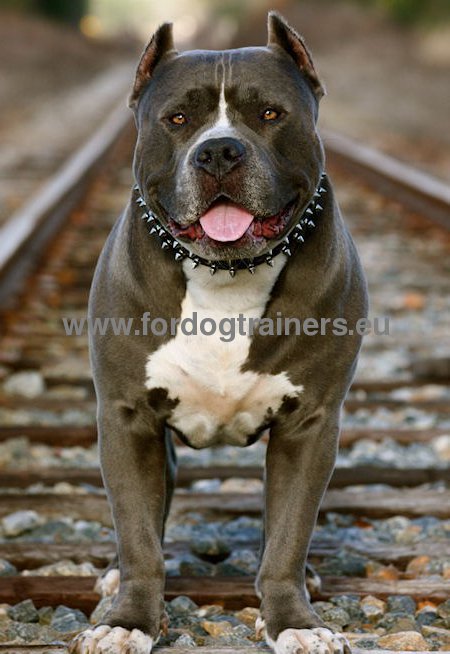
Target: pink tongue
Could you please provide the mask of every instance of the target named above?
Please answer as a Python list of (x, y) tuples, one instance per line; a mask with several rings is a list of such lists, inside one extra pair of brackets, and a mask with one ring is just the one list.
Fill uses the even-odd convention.
[(230, 203), (221, 203), (208, 210), (200, 219), (200, 223), (206, 233), (211, 239), (224, 242), (237, 240), (243, 236), (253, 220), (253, 216), (242, 208)]

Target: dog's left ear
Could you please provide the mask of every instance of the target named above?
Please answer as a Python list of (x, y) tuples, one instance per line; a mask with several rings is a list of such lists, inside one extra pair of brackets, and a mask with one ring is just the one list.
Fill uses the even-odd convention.
[(318, 100), (325, 94), (325, 89), (318, 77), (313, 64), (311, 56), (301, 36), (286, 22), (282, 16), (275, 11), (271, 11), (268, 15), (268, 46), (274, 45), (279, 46), (285, 50), (293, 59), (307, 80)]
[(174, 46), (172, 23), (164, 23), (156, 31), (147, 45), (142, 55), (137, 68), (133, 89), (128, 101), (129, 107), (135, 108), (139, 98), (143, 90), (150, 80), (157, 64), (164, 58), (171, 56), (175, 56), (177, 53)]

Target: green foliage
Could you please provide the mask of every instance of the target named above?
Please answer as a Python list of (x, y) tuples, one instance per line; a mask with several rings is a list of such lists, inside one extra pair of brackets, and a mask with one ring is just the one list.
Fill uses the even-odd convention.
[(450, 0), (354, 0), (359, 4), (368, 7), (377, 7), (382, 9), (392, 19), (399, 24), (407, 26), (417, 24), (441, 24), (450, 20)]

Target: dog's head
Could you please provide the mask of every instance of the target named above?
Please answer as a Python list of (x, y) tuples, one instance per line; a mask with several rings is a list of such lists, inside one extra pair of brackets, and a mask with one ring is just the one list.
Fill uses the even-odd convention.
[(130, 105), (134, 109), (139, 134), (135, 153), (134, 170), (137, 182), (147, 204), (169, 232), (192, 253), (212, 261), (257, 257), (274, 248), (289, 232), (313, 194), (323, 169), (323, 151), (316, 129), (318, 102), (324, 92), (303, 39), (277, 14), (272, 12), (269, 16), (268, 44), (264, 47), (253, 47), (224, 51), (189, 51), (178, 54), (174, 48), (171, 24), (164, 24), (157, 30), (143, 54), (138, 67)]

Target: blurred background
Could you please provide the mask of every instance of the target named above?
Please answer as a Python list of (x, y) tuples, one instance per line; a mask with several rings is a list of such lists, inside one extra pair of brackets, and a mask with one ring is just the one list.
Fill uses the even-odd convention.
[(306, 39), (328, 91), (321, 108), (321, 124), (378, 147), (443, 179), (450, 177), (449, 128), (450, 2), (444, 0), (172, 0), (2, 0), (0, 13), (0, 222), (5, 220), (98, 124), (118, 101), (125, 102), (139, 52), (157, 25), (164, 20), (174, 20), (176, 41), (180, 49), (195, 46), (215, 49), (265, 43), (267, 9), (279, 9)]

